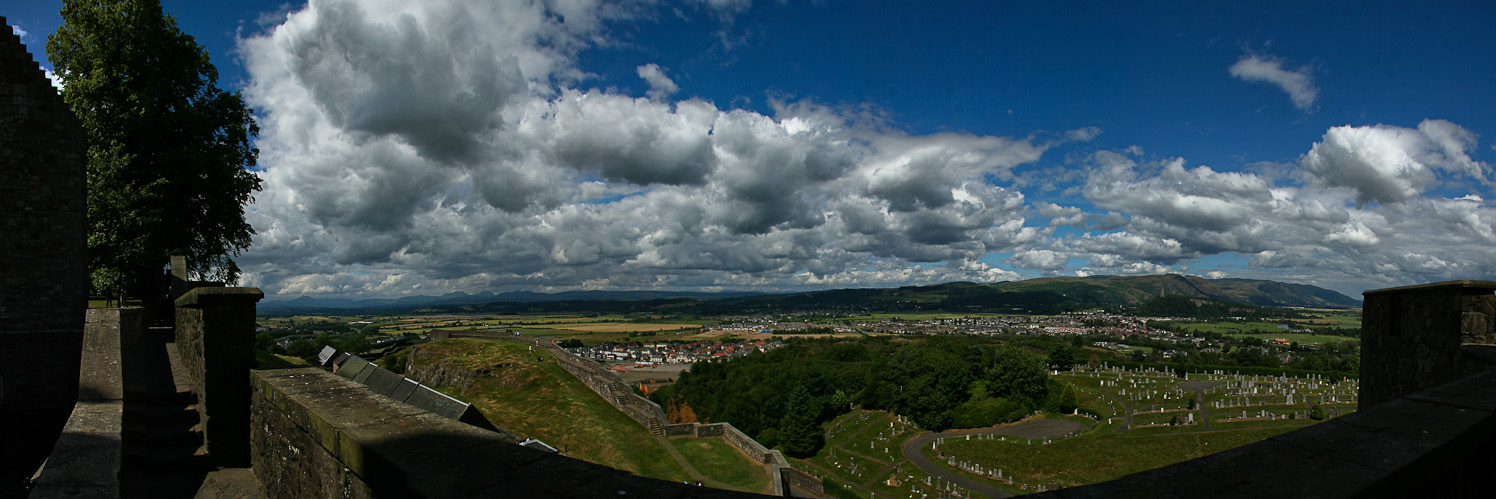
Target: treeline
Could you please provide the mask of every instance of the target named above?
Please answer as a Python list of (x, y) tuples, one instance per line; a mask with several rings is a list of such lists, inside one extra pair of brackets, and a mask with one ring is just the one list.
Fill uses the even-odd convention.
[(938, 431), (954, 427), (979, 427), (1017, 420), (1041, 408), (1070, 411), (1077, 404), (1075, 391), (1047, 378), (1045, 360), (1027, 350), (978, 336), (936, 336), (914, 341), (868, 338), (856, 340), (790, 339), (785, 347), (721, 362), (698, 362), (675, 383), (652, 393), (653, 400), (675, 413), (692, 413), (703, 422), (729, 422), (768, 447), (778, 447), (792, 456), (812, 455), (822, 446), (821, 424), (859, 404), (868, 409), (886, 409), (911, 418), (922, 427)]

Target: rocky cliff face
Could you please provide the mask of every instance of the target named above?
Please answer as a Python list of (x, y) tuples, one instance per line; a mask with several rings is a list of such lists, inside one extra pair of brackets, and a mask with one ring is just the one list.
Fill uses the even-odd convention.
[(450, 358), (446, 358), (419, 345), (411, 348), (406, 372), (406, 376), (426, 386), (435, 387), (455, 386), (465, 390), (471, 387), (474, 382), (493, 373), (493, 369), (473, 369)]

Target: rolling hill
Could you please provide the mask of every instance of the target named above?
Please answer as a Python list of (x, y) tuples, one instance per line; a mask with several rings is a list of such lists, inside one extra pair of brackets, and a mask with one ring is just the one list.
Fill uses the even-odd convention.
[(845, 289), (773, 295), (745, 293), (699, 293), (650, 291), (578, 292), (551, 294), (525, 292), (464, 294), (456, 293), (438, 297), (409, 297), (392, 300), (344, 300), (301, 297), (290, 301), (266, 301), (259, 308), (266, 313), (321, 310), (403, 310), (423, 309), (448, 312), (522, 313), (599, 312), (620, 313), (643, 312), (694, 314), (724, 314), (763, 311), (846, 310), (871, 312), (925, 310), (1054, 313), (1088, 307), (1135, 306), (1166, 295), (1209, 299), (1261, 307), (1349, 308), (1361, 306), (1359, 301), (1340, 293), (1309, 285), (1245, 279), (1213, 279), (1173, 274), (1138, 276), (1047, 277), (1019, 281), (984, 284), (964, 282), (894, 288)]

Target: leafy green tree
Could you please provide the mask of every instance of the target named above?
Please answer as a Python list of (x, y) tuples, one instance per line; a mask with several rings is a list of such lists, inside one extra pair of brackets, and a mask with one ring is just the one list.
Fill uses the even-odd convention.
[(266, 351), (270, 351), (271, 347), (276, 344), (273, 336), (267, 332), (261, 332), (256, 335), (256, 349)]
[(1079, 404), (1078, 394), (1074, 386), (1070, 383), (1066, 383), (1058, 399), (1057, 404), (1059, 411), (1063, 413), (1070, 413), (1075, 411)]
[(1074, 348), (1067, 344), (1062, 344), (1049, 351), (1048, 364), (1052, 367), (1060, 369), (1067, 369), (1078, 362), (1077, 356)]
[(288, 355), (305, 359), (312, 359), (319, 353), (320, 349), (312, 340), (304, 339), (296, 339), (289, 344), (286, 350)]
[(814, 455), (822, 445), (823, 437), (817, 418), (821, 410), (818, 402), (810, 393), (804, 383), (798, 385), (791, 391), (786, 407), (786, 413), (780, 424), (778, 435), (779, 443), (784, 452), (793, 457), (808, 457)]
[(260, 187), (260, 178), (252, 171), (259, 151), (251, 144), (259, 129), (240, 94), (217, 88), (217, 73), (206, 50), (163, 12), (158, 0), (64, 0), (60, 13), (63, 23), (47, 40), (47, 53), (64, 86), (63, 97), (78, 117), (89, 138), (87, 173), (89, 266), (95, 291), (150, 296), (169, 254), (186, 255), (193, 276), (228, 282), (236, 281), (241, 271), (231, 258), (249, 246), (254, 232), (244, 216), (244, 207)]
[(985, 377), (988, 382), (988, 391), (992, 396), (1009, 398), (1033, 405), (1043, 400), (1048, 390), (1046, 385), (1047, 375), (1044, 362), (1036, 356), (1016, 347), (1005, 346), (992, 350), (992, 361), (986, 368)]

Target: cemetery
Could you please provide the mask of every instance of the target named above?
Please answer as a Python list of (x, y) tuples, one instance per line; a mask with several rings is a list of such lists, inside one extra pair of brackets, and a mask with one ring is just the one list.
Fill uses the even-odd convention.
[(1246, 375), (1223, 371), (1185, 373), (1182, 377), (1173, 372), (1144, 368), (1104, 366), (1055, 373), (1055, 378), (1074, 385), (1081, 394), (1081, 408), (1067, 418), (1096, 421), (1083, 432), (1068, 438), (1038, 439), (1007, 438), (994, 434), (962, 438), (940, 438), (921, 448), (923, 454), (946, 469), (1017, 495), (1110, 480), (1138, 471), (1155, 468), (1237, 447), (1353, 412), (1357, 406), (1358, 380), (1311, 375), (1306, 377)]

